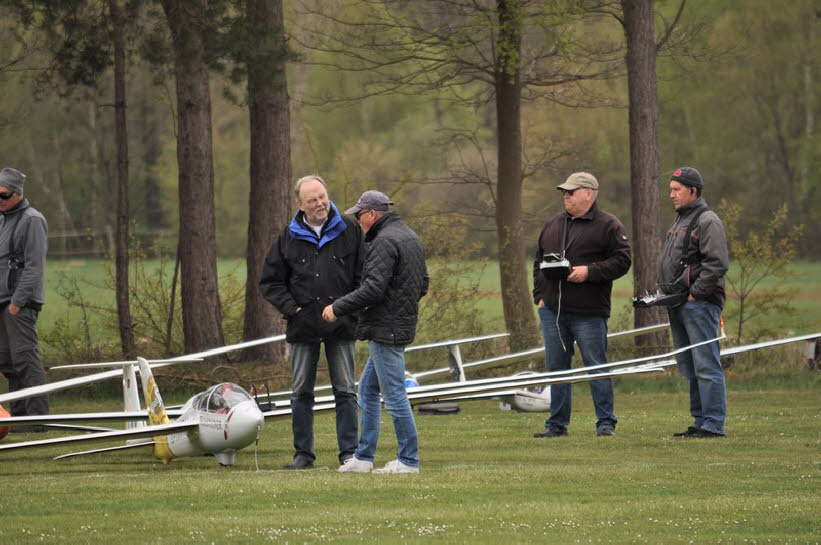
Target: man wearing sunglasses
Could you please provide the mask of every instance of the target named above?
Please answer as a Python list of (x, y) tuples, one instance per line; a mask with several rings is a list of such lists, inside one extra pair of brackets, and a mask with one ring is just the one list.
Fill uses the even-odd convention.
[[(0, 172), (0, 370), (8, 381), (10, 392), (45, 383), (45, 375), (40, 356), (36, 328), (36, 322), (44, 301), (45, 289), (45, 270), (47, 246), (47, 223), (43, 215), (32, 207), (23, 195), (26, 175), (12, 168), (3, 168)], [(40, 396), (10, 403), (11, 416), (32, 416), (49, 414), (47, 397)], [(43, 427), (14, 427), (11, 431), (43, 431)]]
[[(569, 176), (565, 183), (557, 186), (562, 195), (564, 210), (547, 221), (538, 240), (538, 250), (534, 267), (534, 300), (538, 309), (545, 346), (545, 363), (549, 371), (569, 370), (574, 352), (574, 343), (578, 345), (585, 367), (607, 363), (607, 320), (610, 314), (612, 282), (627, 273), (631, 264), (630, 248), (624, 226), (616, 217), (598, 208), (596, 204), (599, 185), (592, 173), (578, 172)], [(551, 385), (550, 417), (545, 421), (545, 429), (533, 435), (538, 438), (566, 436), (571, 414), (572, 388), (571, 384)], [(596, 436), (615, 436), (617, 419), (614, 413), (613, 387), (610, 379), (597, 379), (589, 382), (597, 419)]]
[(314, 390), (321, 345), (324, 344), (336, 410), (336, 428), (340, 463), (351, 457), (357, 445), (357, 407), (354, 364), (355, 318), (350, 316), (331, 325), (320, 317), (324, 306), (359, 286), (363, 252), (362, 231), (355, 220), (341, 215), (330, 199), (325, 182), (317, 174), (299, 178), (295, 186), (296, 203), (299, 210), (274, 243), (266, 258), (260, 281), (261, 294), (287, 319), (286, 339), (291, 347), (292, 389), (292, 427), (295, 456), (285, 469), (310, 469), (315, 461), (313, 425)]

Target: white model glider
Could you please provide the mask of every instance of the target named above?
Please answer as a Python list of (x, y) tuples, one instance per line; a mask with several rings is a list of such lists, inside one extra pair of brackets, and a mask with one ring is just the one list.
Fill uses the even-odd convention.
[[(230, 465), (235, 461), (236, 451), (256, 441), (263, 426), (263, 419), (290, 416), (290, 400), (277, 401), (271, 410), (261, 412), (250, 396), (238, 386), (228, 383), (217, 385), (191, 399), (183, 406), (175, 423), (168, 421), (147, 361), (142, 360), (140, 367), (146, 399), (149, 407), (148, 414), (139, 411), (111, 415), (110, 419), (126, 420), (147, 417), (153, 425), (142, 429), (116, 431), (12, 444), (0, 446), (0, 452), (16, 449), (85, 441), (129, 437), (154, 437), (155, 456), (166, 462), (175, 457), (201, 453), (213, 453), (222, 464)], [(464, 400), (512, 395), (521, 389), (533, 386), (585, 381), (631, 374), (657, 371), (676, 362), (670, 357), (702, 344), (717, 342), (723, 336), (671, 351), (664, 354), (563, 371), (420, 386), (408, 388), (408, 396), (413, 404), (425, 402), (457, 399)], [(820, 337), (821, 333), (816, 333), (724, 349), (720, 352), (724, 356)], [(334, 405), (332, 396), (316, 398), (315, 412), (332, 410)], [(99, 413), (85, 415), (63, 415), (65, 421), (93, 421), (103, 419)], [(0, 426), (23, 423), (21, 418), (0, 418)], [(88, 452), (102, 452), (136, 447), (135, 445), (124, 445)], [(27, 417), (26, 423), (37, 423), (32, 417)], [(216, 397), (217, 393), (223, 398), (220, 402)]]

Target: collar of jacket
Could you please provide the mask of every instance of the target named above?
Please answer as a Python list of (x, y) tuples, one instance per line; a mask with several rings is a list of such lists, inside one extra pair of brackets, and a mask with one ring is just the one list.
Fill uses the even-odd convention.
[(389, 212), (384, 215), (371, 226), (367, 233), (365, 237), (365, 241), (368, 242), (372, 240), (376, 237), (379, 231), (386, 225), (400, 219), (398, 213), (394, 212)]
[(676, 210), (677, 214), (681, 217), (688, 215), (692, 211), (698, 208), (707, 206), (707, 205), (702, 196), (696, 199), (696, 200), (681, 207)]
[(30, 202), (26, 199), (22, 199), (16, 206), (11, 209), (7, 211), (2, 213), (3, 216), (7, 216), (14, 215), (21, 212), (30, 207)]
[(344, 220), (333, 202), (330, 202), (330, 212), (327, 220), (321, 231), (321, 236), (317, 237), (316, 233), (304, 223), (304, 214), (300, 209), (289, 224), (289, 230), (293, 238), (316, 244), (319, 248), (338, 237), (347, 228), (347, 224)]
[(581, 216), (574, 218), (569, 213), (565, 212), (565, 216), (572, 221), (575, 220), (592, 220), (596, 216), (597, 210), (596, 202), (594, 201), (589, 209), (586, 213)]

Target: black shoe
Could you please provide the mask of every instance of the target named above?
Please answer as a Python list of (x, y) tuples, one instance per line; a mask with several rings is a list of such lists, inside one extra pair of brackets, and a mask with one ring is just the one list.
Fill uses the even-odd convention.
[(675, 433), (674, 432), (673, 437), (693, 437), (700, 431), (699, 429), (692, 426), (689, 426), (687, 430), (683, 432)]
[(724, 437), (724, 434), (717, 433), (702, 429), (698, 429), (695, 433), (687, 437), (698, 438), (711, 438)]
[(603, 425), (599, 427), (598, 426), (596, 435), (600, 437), (607, 436), (616, 436), (615, 428), (609, 425)]
[(534, 438), (557, 437), (563, 436), (567, 436), (568, 434), (567, 430), (561, 430), (554, 428), (550, 427), (546, 427), (543, 431), (532, 434)]
[(686, 432), (678, 433), (674, 434), (674, 437), (691, 438), (705, 438), (724, 437), (724, 434), (717, 433), (702, 429), (697, 428), (690, 426)]
[(313, 461), (307, 458), (300, 456), (298, 456), (293, 459), (293, 461), (283, 466), (283, 469), (292, 470), (312, 469), (314, 466)]

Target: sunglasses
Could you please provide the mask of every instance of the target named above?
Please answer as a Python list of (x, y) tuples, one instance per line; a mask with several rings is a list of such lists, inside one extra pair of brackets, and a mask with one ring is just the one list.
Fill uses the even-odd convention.
[(572, 196), (577, 190), (578, 189), (566, 190), (567, 189), (563, 189), (561, 190), (563, 195)]
[(0, 199), (4, 200), (8, 200), (12, 198), (15, 194), (14, 192), (7, 192), (3, 193), (0, 193)]
[(370, 211), (371, 210), (361, 210), (357, 212), (354, 215), (357, 220), (359, 220), (362, 215)]

